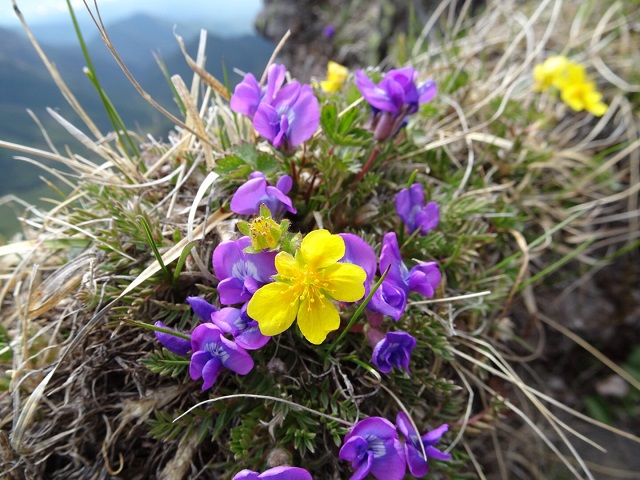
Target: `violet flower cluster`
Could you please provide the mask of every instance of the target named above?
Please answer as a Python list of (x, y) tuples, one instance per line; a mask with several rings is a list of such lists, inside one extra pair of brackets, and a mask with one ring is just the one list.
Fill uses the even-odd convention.
[[(370, 295), (377, 274), (386, 275), (366, 306), (368, 318), (378, 318), (375, 326), (371, 320), (367, 334), (373, 346), (372, 362), (381, 373), (388, 374), (395, 368), (410, 374), (410, 361), (417, 342), (413, 336), (403, 331), (382, 331), (382, 316), (390, 316), (396, 323), (405, 312), (409, 295), (414, 292), (428, 298), (433, 296), (441, 280), (441, 274), (436, 262), (421, 262), (409, 269), (403, 261), (396, 234), (391, 232), (384, 235), (379, 258), (369, 244), (355, 234), (332, 235), (324, 231), (311, 233), (303, 240), (295, 258), (288, 252), (276, 252), (279, 236), (273, 245), (261, 251), (252, 243), (253, 235), (219, 243), (212, 255), (213, 270), (219, 282), (217, 286), (219, 308), (199, 297), (186, 298), (194, 313), (201, 321), (189, 334), (173, 331), (161, 322), (156, 322), (155, 334), (160, 343), (173, 353), (190, 356), (189, 373), (193, 380), (202, 380), (202, 391), (211, 388), (226, 369), (243, 376), (253, 370), (254, 362), (249, 352), (264, 347), (271, 338), (261, 332), (259, 323), (247, 313), (259, 307), (269, 313), (281, 303), (285, 295), (273, 296), (256, 307), (262, 293), (276, 284), (282, 293), (298, 286), (302, 297), (317, 298), (334, 308), (337, 301), (352, 302)], [(381, 417), (372, 417), (359, 421), (345, 437), (338, 458), (351, 462), (354, 471), (351, 480), (361, 480), (370, 475), (379, 480), (402, 480), (407, 470), (416, 478), (424, 477), (429, 469), (429, 459), (446, 460), (452, 457), (434, 447), (449, 428), (443, 425), (420, 436), (405, 413), (399, 412), (395, 425)], [(251, 118), (255, 130), (277, 148), (286, 153), (312, 136), (318, 127), (320, 114), (318, 102), (310, 86), (294, 81), (287, 83), (285, 66), (273, 64), (268, 68), (266, 85), (262, 85), (249, 73), (237, 87), (230, 103), (233, 111)], [(416, 86), (416, 71), (408, 67), (391, 71), (376, 85), (361, 71), (356, 72), (356, 84), (372, 108), (371, 128), (377, 141), (382, 142), (396, 135), (423, 103), (432, 100), (436, 93), (435, 83), (431, 81)], [(232, 211), (241, 215), (259, 215), (263, 204), (275, 215), (297, 212), (288, 194), (293, 187), (293, 179), (284, 174), (272, 186), (262, 172), (254, 172), (232, 197), (230, 205)], [(426, 203), (422, 185), (415, 184), (398, 192), (395, 201), (396, 212), (409, 231), (426, 234), (438, 226), (439, 210), (435, 202)], [(303, 468), (280, 466), (261, 472), (243, 470), (234, 476), (234, 480), (311, 480), (311, 474)], [(340, 264), (348, 263), (358, 266), (358, 283), (363, 277), (365, 295), (361, 298), (363, 285), (359, 283), (358, 296), (342, 298), (333, 292), (347, 288), (347, 276), (329, 275), (348, 267)], [(344, 250), (324, 248), (328, 242), (341, 244), (340, 237), (344, 242)], [(316, 286), (321, 280), (330, 294)], [(333, 256), (328, 260), (322, 256), (329, 249)], [(341, 322), (336, 308), (336, 326)]]
[(410, 188), (401, 190), (395, 197), (395, 207), (398, 215), (411, 233), (419, 230), (420, 235), (425, 235), (430, 231), (436, 228), (439, 222), (439, 208), (436, 202), (429, 202), (425, 204), (423, 187), (419, 184), (413, 184)]
[[(272, 276), (276, 274), (275, 263), (275, 252), (246, 253), (242, 251), (252, 243), (247, 236), (234, 241), (221, 242), (213, 251), (213, 270), (219, 280), (218, 288), (219, 300), (224, 305), (242, 305), (238, 308), (230, 306), (219, 309), (200, 297), (188, 297), (187, 300), (195, 314), (203, 323), (195, 327), (191, 333), (189, 340), (163, 331), (154, 332), (160, 343), (172, 352), (181, 355), (186, 355), (191, 351), (190, 375), (193, 380), (203, 379), (203, 391), (212, 387), (224, 369), (230, 370), (243, 376), (253, 369), (254, 363), (247, 350), (255, 350), (261, 348), (269, 341), (270, 337), (263, 335), (258, 328), (258, 323), (246, 314), (246, 304), (258, 288), (272, 281)], [(169, 330), (162, 322), (156, 322), (156, 326), (162, 329)]]
[(252, 74), (248, 73), (236, 87), (230, 102), (230, 106), (233, 111), (247, 116), (251, 118), (256, 131), (270, 142), (275, 147), (285, 152), (291, 152), (292, 148), (311, 138), (319, 126), (320, 113), (318, 101), (309, 85), (302, 85), (296, 81), (290, 82), (283, 86), (286, 75), (286, 69), (283, 65), (272, 64), (268, 69), (266, 86), (260, 85)]
[[(354, 473), (349, 480), (362, 480), (370, 474), (378, 480), (402, 480), (405, 475), (407, 466), (414, 477), (421, 478), (428, 474), (428, 459), (447, 460), (452, 456), (433, 447), (448, 429), (448, 425), (443, 425), (431, 431), (420, 437), (403, 411), (397, 415), (395, 426), (387, 420), (381, 417), (370, 417), (358, 422), (345, 437), (339, 453), (339, 458), (351, 462)], [(399, 438), (398, 431), (402, 435), (403, 441)], [(423, 448), (426, 453), (426, 458), (423, 452)]]
[(418, 73), (411, 67), (390, 70), (377, 85), (361, 70), (356, 71), (356, 85), (365, 99), (372, 106), (372, 116), (370, 128), (376, 140), (381, 142), (394, 137), (407, 122), (409, 116), (418, 111), (419, 105), (430, 101), (435, 97), (437, 90), (434, 80), (430, 80), (418, 86), (414, 83)]

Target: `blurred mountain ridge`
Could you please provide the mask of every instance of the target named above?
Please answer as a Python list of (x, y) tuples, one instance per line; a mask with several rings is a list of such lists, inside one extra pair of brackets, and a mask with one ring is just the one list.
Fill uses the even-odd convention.
[[(51, 107), (83, 131), (84, 126), (65, 101), (25, 34), (8, 28), (0, 28), (0, 139), (39, 148), (47, 148), (41, 132), (25, 109), (31, 109), (43, 123), (57, 147), (63, 150), (66, 143), (77, 147), (75, 140), (57, 124), (45, 110)], [(180, 51), (174, 32), (183, 37), (189, 54), (195, 58), (199, 41), (199, 29), (176, 26), (166, 19), (143, 14), (137, 14), (107, 25), (107, 31), (119, 55), (141, 85), (163, 106), (179, 116), (179, 111), (172, 97), (172, 92), (154, 57), (155, 52), (163, 61), (170, 75), (180, 75), (189, 86), (193, 74)], [(165, 136), (172, 125), (137, 93), (117, 64), (94, 28), (94, 31), (82, 31), (101, 86), (115, 106), (127, 127), (143, 134), (150, 133), (156, 136)], [(233, 73), (234, 67), (260, 76), (273, 50), (273, 45), (255, 34), (224, 38), (209, 32), (207, 36), (206, 69), (223, 82), (223, 60), (229, 74), (230, 89), (241, 79)], [(97, 92), (83, 72), (86, 63), (79, 45), (67, 46), (42, 42), (37, 36), (43, 50), (91, 118), (105, 134), (112, 129)], [(15, 193), (40, 183), (38, 176), (42, 172), (34, 167), (14, 159), (15, 152), (2, 149), (0, 153), (0, 166), (7, 174), (0, 177), (0, 194)]]

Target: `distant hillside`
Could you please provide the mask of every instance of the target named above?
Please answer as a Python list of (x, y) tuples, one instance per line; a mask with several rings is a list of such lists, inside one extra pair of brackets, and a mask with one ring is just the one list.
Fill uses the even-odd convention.
[[(13, 31), (0, 28), (0, 139), (41, 147), (45, 146), (39, 130), (26, 112), (26, 108), (32, 109), (44, 123), (57, 146), (62, 149), (65, 144), (75, 145), (75, 141), (46, 114), (46, 107), (52, 107), (79, 127), (80, 122), (69, 108), (26, 37)], [(164, 61), (170, 74), (180, 74), (188, 84), (193, 74), (186, 63), (175, 39), (172, 22), (151, 16), (137, 15), (108, 26), (108, 32), (120, 55), (137, 80), (163, 105), (177, 113), (170, 89), (151, 53), (156, 52)], [(102, 86), (129, 128), (162, 136), (171, 126), (165, 118), (144, 101), (125, 77), (95, 31), (83, 32)], [(274, 48), (270, 43), (256, 36), (246, 36), (235, 38), (220, 38), (209, 34), (207, 48), (207, 69), (222, 81), (222, 60), (226, 64), (232, 87), (241, 79), (232, 72), (234, 68), (261, 74)], [(110, 125), (97, 93), (82, 71), (85, 63), (79, 47), (52, 46), (43, 43), (42, 47), (93, 120), (105, 132), (109, 131)], [(2, 149), (0, 153), (0, 168), (11, 175), (0, 175), (0, 195), (20, 192), (40, 182), (36, 177), (43, 172), (12, 158), (15, 152)], [(177, 33), (184, 37), (190, 54), (196, 57), (199, 33), (193, 29), (185, 32), (178, 29)]]

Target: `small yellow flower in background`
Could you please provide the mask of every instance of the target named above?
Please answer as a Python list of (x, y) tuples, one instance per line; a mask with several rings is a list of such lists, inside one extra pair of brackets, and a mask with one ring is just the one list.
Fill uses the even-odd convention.
[(568, 59), (563, 56), (551, 56), (544, 63), (536, 65), (534, 68), (533, 74), (535, 82), (534, 89), (536, 91), (544, 91), (553, 86), (559, 87), (558, 82), (564, 74), (566, 68), (569, 63)]
[(315, 230), (305, 236), (295, 257), (286, 252), (281, 252), (276, 256), (275, 264), (278, 274), (274, 277), (275, 281), (258, 289), (248, 303), (247, 312), (250, 317), (257, 321), (262, 334), (268, 336), (278, 335), (288, 329), (297, 317), (299, 328), (306, 339), (313, 344), (320, 344), (325, 340), (328, 333), (339, 328), (340, 320), (339, 313), (332, 301), (353, 302), (360, 300), (365, 294), (364, 283), (367, 274), (360, 266), (346, 263), (337, 263), (345, 254), (344, 240), (338, 235), (333, 235), (326, 230)]
[(327, 68), (327, 79), (320, 82), (320, 85), (323, 90), (328, 93), (331, 93), (338, 90), (342, 86), (346, 80), (348, 73), (348, 69), (345, 67), (333, 61), (329, 61)]
[(596, 116), (602, 116), (606, 111), (608, 107), (602, 101), (602, 96), (596, 89), (595, 83), (588, 78), (584, 66), (577, 64), (569, 64), (566, 69), (563, 79), (559, 85), (562, 101), (575, 111), (580, 111), (585, 110)]
[(608, 107), (602, 100), (602, 95), (597, 91), (595, 83), (589, 78), (583, 65), (571, 62), (564, 56), (551, 56), (543, 63), (535, 66), (533, 74), (535, 82), (533, 89), (537, 91), (543, 91), (553, 87), (557, 88), (560, 92), (560, 97), (565, 104), (575, 111), (586, 111), (596, 116), (601, 116), (607, 111)]

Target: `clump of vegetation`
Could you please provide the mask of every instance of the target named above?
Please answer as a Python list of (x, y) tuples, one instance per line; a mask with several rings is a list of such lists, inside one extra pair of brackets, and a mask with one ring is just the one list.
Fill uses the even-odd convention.
[[(593, 420), (552, 397), (521, 364), (538, 353), (533, 331), (561, 327), (538, 307), (535, 288), (552, 277), (602, 266), (638, 247), (638, 150), (635, 87), (621, 78), (639, 74), (624, 56), (637, 39), (621, 9), (544, 3), (531, 12), (509, 2), (471, 17), (453, 10), (438, 33), (428, 24), (412, 43), (394, 45), (399, 69), (371, 68), (348, 73), (332, 65), (328, 80), (313, 87), (287, 78), (284, 66), (270, 64), (261, 80), (247, 74), (233, 93), (206, 72), (203, 55), (188, 60), (195, 73), (190, 89), (180, 77), (170, 78), (183, 114), (166, 142), (144, 141), (125, 128), (94, 78), (117, 134), (101, 139), (49, 63), (50, 70), (86, 125), (79, 128), (59, 119), (95, 156), (91, 159), (17, 146), (13, 148), (61, 162), (70, 172), (56, 173), (71, 188), (48, 213), (33, 209), (24, 221), (24, 240), (1, 247), (5, 280), (0, 299), (6, 314), (0, 336), (3, 364), (12, 372), (4, 387), (3, 449), (6, 475), (54, 478), (197, 478), (238, 478), (284, 465), (308, 469), (315, 478), (346, 478), (354, 470), (380, 478), (422, 477), (463, 478), (513, 472), (512, 478), (549, 478), (558, 466), (576, 478), (593, 478), (591, 465), (581, 457), (570, 436), (600, 447), (568, 425), (560, 410), (638, 442), (637, 437)], [(534, 89), (534, 67), (560, 53), (587, 69), (602, 95), (592, 113), (581, 111), (568, 79), (558, 83), (571, 101)], [(634, 374), (609, 364), (635, 390), (640, 386)], [(593, 95), (595, 86), (582, 77), (579, 90)], [(548, 466), (525, 460), (542, 456), (555, 458)], [(512, 308), (516, 304), (528, 314), (518, 316)]]

